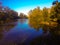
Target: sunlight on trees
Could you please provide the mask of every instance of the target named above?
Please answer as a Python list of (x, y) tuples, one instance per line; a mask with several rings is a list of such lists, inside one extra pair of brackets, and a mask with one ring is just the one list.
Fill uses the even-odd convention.
[(45, 7), (44, 9), (43, 7), (43, 11), (42, 14), (45, 22), (46, 20), (48, 22), (50, 19), (50, 11), (49, 13), (50, 9)]
[(43, 10), (42, 10), (38, 7), (34, 9), (29, 12), (29, 22), (30, 26), (35, 28), (36, 29), (40, 29), (38, 28), (44, 27), (45, 23), (47, 25), (49, 25), (50, 15), (50, 9), (48, 8), (43, 8)]
[(42, 12), (40, 8), (38, 7), (34, 9), (29, 12), (29, 22), (32, 28), (33, 26), (35, 29), (39, 29), (40, 27), (40, 22), (43, 21)]
[(29, 24), (30, 26), (36, 28), (34, 29), (38, 29), (45, 26), (46, 25), (52, 27), (56, 27), (59, 22), (60, 24), (60, 2), (58, 2), (58, 3), (54, 5), (50, 8), (48, 8), (44, 7), (42, 11), (40, 8), (41, 7), (38, 7), (34, 9), (29, 11), (28, 16), (29, 14)]

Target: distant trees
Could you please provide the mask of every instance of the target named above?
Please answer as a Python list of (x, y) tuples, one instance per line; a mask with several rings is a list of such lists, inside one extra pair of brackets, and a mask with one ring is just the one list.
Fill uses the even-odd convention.
[(21, 12), (19, 17), (22, 18), (24, 17), (24, 14), (22, 13)]
[(23, 13), (20, 13), (20, 17), (19, 15), (20, 19), (28, 19), (28, 16)]

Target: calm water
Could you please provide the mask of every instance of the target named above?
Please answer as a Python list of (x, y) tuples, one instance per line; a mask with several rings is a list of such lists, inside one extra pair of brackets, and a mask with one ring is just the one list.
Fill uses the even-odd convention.
[(30, 27), (28, 23), (28, 20), (26, 19), (20, 19), (16, 22), (15, 22), (8, 24), (3, 25), (5, 26), (0, 26), (0, 45), (22, 45), (24, 42), (25, 44), (24, 45), (29, 45), (29, 42), (35, 38), (39, 37), (43, 35), (49, 35), (49, 33), (44, 34), (42, 28), (39, 29), (39, 31), (35, 30), (35, 29)]

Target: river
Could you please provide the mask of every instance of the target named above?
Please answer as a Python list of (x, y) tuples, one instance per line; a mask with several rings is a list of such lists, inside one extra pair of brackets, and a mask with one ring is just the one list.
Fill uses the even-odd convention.
[[(29, 26), (28, 21), (28, 19), (25, 19), (21, 20), (23, 19), (18, 19), (18, 21), (13, 23), (1, 26), (0, 27), (0, 45), (30, 45), (30, 44), (31, 41), (38, 37), (40, 37), (44, 35), (45, 36), (51, 35), (48, 33), (50, 32), (45, 33), (44, 34), (42, 28), (38, 29), (40, 30), (38, 31), (35, 29)], [(31, 45), (35, 45), (33, 44), (31, 44)], [(39, 40), (38, 39), (38, 41), (39, 41)]]

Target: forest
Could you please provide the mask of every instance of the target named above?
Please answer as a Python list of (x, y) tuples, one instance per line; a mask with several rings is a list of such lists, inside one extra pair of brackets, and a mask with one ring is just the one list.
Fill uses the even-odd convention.
[(55, 27), (57, 24), (60, 25), (60, 2), (56, 1), (55, 0), (52, 4), (52, 7), (51, 8), (47, 8), (45, 7), (42, 9), (39, 8), (41, 7), (38, 7), (32, 10), (30, 10), (28, 14), (29, 14), (29, 22), (30, 26), (35, 28), (38, 29), (43, 26), (46, 25), (51, 27)]

